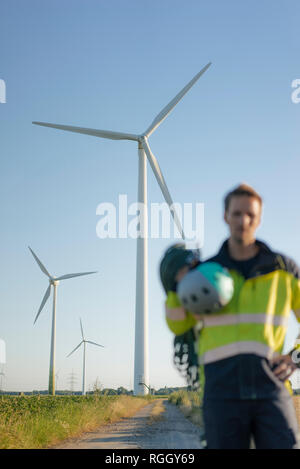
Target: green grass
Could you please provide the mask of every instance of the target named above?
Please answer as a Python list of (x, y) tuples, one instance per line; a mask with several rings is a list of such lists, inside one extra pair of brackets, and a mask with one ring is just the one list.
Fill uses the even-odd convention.
[(66, 439), (79, 436), (84, 432), (93, 430), (99, 426), (108, 423), (130, 416), (149, 403), (149, 399), (141, 397), (136, 397), (123, 395), (119, 396), (95, 396), (0, 396), (0, 449), (17, 449), (46, 448), (54, 445)]

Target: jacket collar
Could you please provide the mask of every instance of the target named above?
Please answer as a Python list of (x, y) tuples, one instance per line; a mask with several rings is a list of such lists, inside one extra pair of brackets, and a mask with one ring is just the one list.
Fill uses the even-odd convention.
[[(257, 257), (257, 261), (255, 265), (251, 271), (251, 276), (255, 276), (260, 274), (260, 273), (274, 270), (275, 266), (278, 262), (277, 255), (274, 251), (273, 252), (267, 244), (260, 240), (256, 240), (255, 243), (259, 247), (259, 251)], [(228, 247), (228, 238), (223, 243), (217, 255), (212, 258), (208, 260), (218, 262), (227, 268), (237, 270), (237, 266), (234, 259), (230, 257)]]
[[(274, 254), (267, 244), (260, 240), (255, 239), (255, 243), (259, 248), (259, 256), (264, 255), (270, 255)], [(225, 257), (234, 261), (235, 260), (231, 258), (229, 254), (228, 243), (229, 239), (226, 239), (223, 243), (217, 255), (220, 256)]]

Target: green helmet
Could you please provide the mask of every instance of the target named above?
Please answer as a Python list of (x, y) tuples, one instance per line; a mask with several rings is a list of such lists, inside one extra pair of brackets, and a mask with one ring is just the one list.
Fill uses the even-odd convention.
[(178, 270), (187, 265), (188, 266), (193, 265), (200, 262), (200, 258), (199, 251), (197, 250), (186, 249), (185, 244), (181, 243), (177, 243), (167, 249), (160, 263), (160, 278), (165, 291), (166, 292), (171, 291), (176, 291), (177, 284), (175, 278)]

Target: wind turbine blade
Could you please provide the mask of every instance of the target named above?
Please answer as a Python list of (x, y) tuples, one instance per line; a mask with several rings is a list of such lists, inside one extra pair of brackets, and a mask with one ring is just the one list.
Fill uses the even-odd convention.
[(50, 295), (51, 288), (51, 284), (50, 283), (46, 291), (42, 301), (39, 309), (35, 319), (34, 321), (34, 325), (36, 321), (44, 306)]
[(173, 206), (173, 202), (165, 181), (160, 168), (158, 162), (156, 158), (152, 153), (146, 138), (141, 141), (142, 145), (147, 157), (155, 176), (160, 187), (166, 202), (169, 206), (172, 216), (177, 227), (183, 239), (185, 239), (184, 233), (179, 219), (174, 207)]
[(84, 336), (82, 324), (81, 319), (80, 317), (80, 326), (81, 328), (82, 338), (84, 341)]
[(32, 254), (38, 264), (40, 268), (43, 272), (44, 273), (48, 276), (48, 278), (52, 279), (52, 277), (49, 273), (45, 267), (33, 251), (29, 246), (28, 247)]
[(89, 272), (79, 273), (68, 274), (55, 278), (55, 280), (60, 280), (67, 279), (80, 276), (87, 275), (95, 273), (97, 273), (97, 271), (93, 272)]
[(104, 130), (97, 129), (85, 128), (74, 126), (56, 124), (41, 122), (34, 121), (33, 124), (52, 128), (78, 133), (104, 138), (116, 140), (131, 140), (138, 141), (138, 135)]
[(85, 341), (88, 343), (99, 346), (99, 347), (103, 347), (104, 349), (104, 346), (93, 342), (91, 341)]
[(82, 340), (79, 345), (68, 355), (67, 354), (67, 358), (79, 348), (83, 342)]
[(212, 63), (208, 63), (200, 72), (196, 74), (188, 84), (171, 100), (155, 118), (150, 126), (146, 131), (144, 135), (149, 137), (153, 132), (167, 116), (172, 110), (176, 105), (189, 90), (201, 76), (209, 67)]

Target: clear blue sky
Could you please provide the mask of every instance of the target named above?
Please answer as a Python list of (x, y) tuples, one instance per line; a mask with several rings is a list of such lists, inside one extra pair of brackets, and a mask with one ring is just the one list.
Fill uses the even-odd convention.
[[(210, 60), (212, 65), (150, 138), (151, 148), (158, 159), (174, 201), (205, 204), (205, 236), (203, 257), (216, 252), (227, 233), (222, 217), (222, 199), (225, 192), (241, 181), (251, 183), (262, 195), (265, 203), (263, 223), (257, 235), (272, 247), (291, 256), (300, 265), (299, 164), (299, 145), (300, 104), (291, 102), (291, 82), (300, 77), (299, 44), (299, 2), (218, 0), (206, 1), (86, 0), (10, 1), (0, 3), (0, 78), (6, 82), (6, 104), (0, 104), (1, 282), (0, 338), (6, 340), (7, 356), (5, 388), (12, 390), (47, 389), (50, 345), (51, 301), (47, 305), (34, 327), (33, 321), (47, 285), (47, 279), (38, 268), (27, 247), (31, 246), (53, 275), (98, 269), (98, 275), (63, 281), (58, 290), (57, 321), (57, 352), (58, 388), (67, 387), (70, 373), (75, 371), (78, 390), (81, 385), (82, 351), (77, 351), (70, 359), (65, 357), (80, 341), (79, 315), (89, 339), (105, 345), (105, 349), (88, 347), (87, 376), (88, 388), (98, 379), (104, 387), (133, 386), (136, 242), (132, 239), (101, 240), (96, 236), (97, 206), (103, 201), (117, 204), (119, 194), (127, 194), (129, 203), (137, 200), (137, 151), (135, 142), (115, 142), (33, 126), (34, 120), (140, 133), (146, 129), (156, 115), (181, 88)], [(171, 363), (173, 337), (165, 325), (163, 309), (164, 295), (158, 279), (158, 265), (161, 254), (174, 240), (149, 239), (149, 328), (150, 384), (155, 387), (185, 385)], [(164, 201), (156, 181), (148, 166), (148, 203)], [(291, 320), (286, 347), (290, 347), (300, 328)]]

